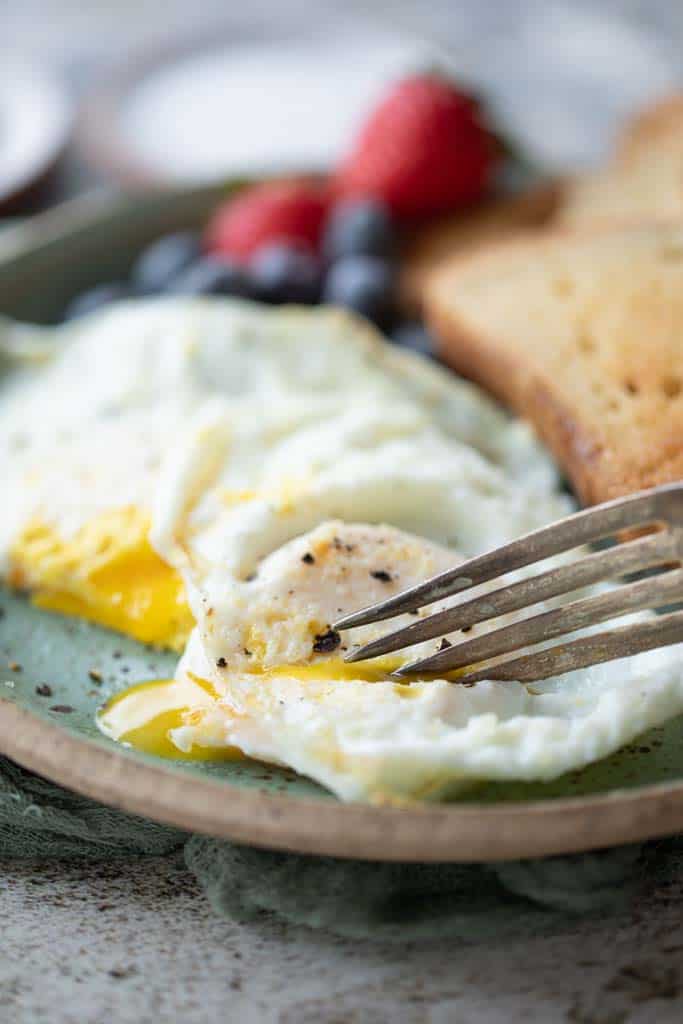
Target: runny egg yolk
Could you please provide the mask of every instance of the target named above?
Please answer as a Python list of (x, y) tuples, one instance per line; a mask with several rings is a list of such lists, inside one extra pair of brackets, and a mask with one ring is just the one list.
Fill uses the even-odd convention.
[(194, 622), (185, 597), (182, 579), (153, 550), (148, 539), (150, 522), (147, 513), (131, 505), (101, 514), (64, 539), (54, 527), (40, 520), (34, 520), (25, 529), (12, 549), (9, 581), (14, 587), (31, 589), (33, 603), (38, 607), (86, 619), (130, 636), (140, 641), (179, 651), (183, 649)]
[(306, 664), (284, 665), (262, 670), (256, 673), (264, 682), (280, 677), (287, 677), (302, 682), (316, 682), (354, 680), (359, 680), (371, 683), (387, 681), (392, 673), (403, 663), (401, 658), (382, 657), (367, 662), (347, 663), (338, 658), (324, 659)]
[(215, 703), (216, 695), (210, 684), (204, 680), (184, 678), (179, 680), (156, 680), (135, 685), (114, 696), (98, 713), (97, 724), (101, 731), (114, 740), (143, 752), (166, 758), (188, 760), (234, 760), (243, 756), (237, 748), (228, 746), (194, 746), (184, 751), (174, 744), (171, 735), (172, 730), (188, 724), (199, 724), (204, 711)]
[[(234, 760), (243, 756), (237, 748), (209, 742), (205, 745), (194, 744), (189, 750), (182, 750), (173, 742), (172, 731), (186, 725), (201, 727), (205, 712), (215, 706), (220, 697), (211, 683), (192, 674), (176, 680), (158, 680), (136, 684), (114, 696), (98, 714), (97, 723), (101, 731), (111, 738), (137, 750), (165, 758), (189, 760)], [(280, 676), (305, 682), (360, 680), (372, 683), (390, 680), (390, 674), (400, 663), (397, 659), (383, 658), (364, 665), (345, 663), (338, 658), (300, 665), (288, 665), (253, 673), (263, 684)], [(415, 697), (419, 691), (407, 683), (395, 683), (394, 690), (400, 697)]]

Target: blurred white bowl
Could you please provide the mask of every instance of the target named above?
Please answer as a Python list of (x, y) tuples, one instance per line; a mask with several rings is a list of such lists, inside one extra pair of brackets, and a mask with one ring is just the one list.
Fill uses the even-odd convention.
[(55, 164), (67, 141), (72, 119), (71, 105), (59, 82), (47, 72), (28, 64), (0, 54), (0, 209), (5, 210), (17, 204), (19, 200), (46, 177)]
[(100, 167), (129, 183), (164, 182), (175, 184), (204, 183), (235, 177), (326, 170), (348, 145), (355, 128), (382, 86), (407, 70), (428, 63), (428, 47), (370, 34), (342, 39), (225, 42), (141, 61), (140, 65), (123, 69), (101, 85), (86, 107), (82, 136), (89, 157)]

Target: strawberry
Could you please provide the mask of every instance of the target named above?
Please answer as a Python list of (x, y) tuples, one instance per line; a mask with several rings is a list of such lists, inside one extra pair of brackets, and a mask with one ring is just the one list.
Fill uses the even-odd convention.
[(265, 244), (287, 240), (302, 243), (317, 250), (327, 209), (327, 199), (322, 189), (312, 184), (300, 182), (271, 182), (246, 188), (222, 204), (215, 212), (208, 226), (205, 237), (205, 246), (208, 252), (218, 257), (225, 257), (244, 263), (248, 261), (254, 252)]
[(477, 103), (445, 78), (431, 74), (407, 77), (391, 87), (366, 120), (349, 154), (339, 168), (334, 181), (334, 190), (337, 197), (373, 197), (382, 200), (399, 220), (409, 220), (451, 210), (473, 202), (485, 191), (495, 162), (496, 148), (494, 137), (484, 124)]

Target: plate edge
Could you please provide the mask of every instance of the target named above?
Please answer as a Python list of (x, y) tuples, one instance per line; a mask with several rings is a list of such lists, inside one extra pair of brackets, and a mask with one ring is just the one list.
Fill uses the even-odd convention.
[(140, 762), (46, 721), (11, 700), (0, 698), (0, 751), (24, 767), (77, 792), (123, 810), (187, 830), (263, 847), (300, 853), (382, 861), (444, 862), (493, 861), (576, 853), (683, 832), (683, 783), (663, 783), (596, 796), (500, 805), (459, 805), (380, 806), (255, 793), (227, 783), (184, 774), (178, 770)]

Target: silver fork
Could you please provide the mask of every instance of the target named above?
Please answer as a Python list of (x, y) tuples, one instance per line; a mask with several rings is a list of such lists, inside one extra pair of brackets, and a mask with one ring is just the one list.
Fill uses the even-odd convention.
[(613, 546), (492, 591), (433, 614), (352, 651), (344, 659), (351, 662), (372, 658), (460, 630), (571, 592), (594, 583), (652, 569), (661, 569), (657, 574), (561, 606), (456, 643), (446, 644), (437, 653), (400, 668), (396, 674), (444, 673), (473, 666), (452, 681), (468, 686), (485, 679), (529, 682), (683, 641), (683, 611), (674, 611), (653, 618), (596, 633), (482, 667), (484, 662), (635, 611), (660, 608), (683, 601), (683, 483), (659, 487), (582, 511), (475, 558), (377, 604), (340, 619), (332, 628), (341, 630), (376, 622), (428, 605), (554, 555), (627, 531), (652, 528), (645, 536), (619, 541)]

